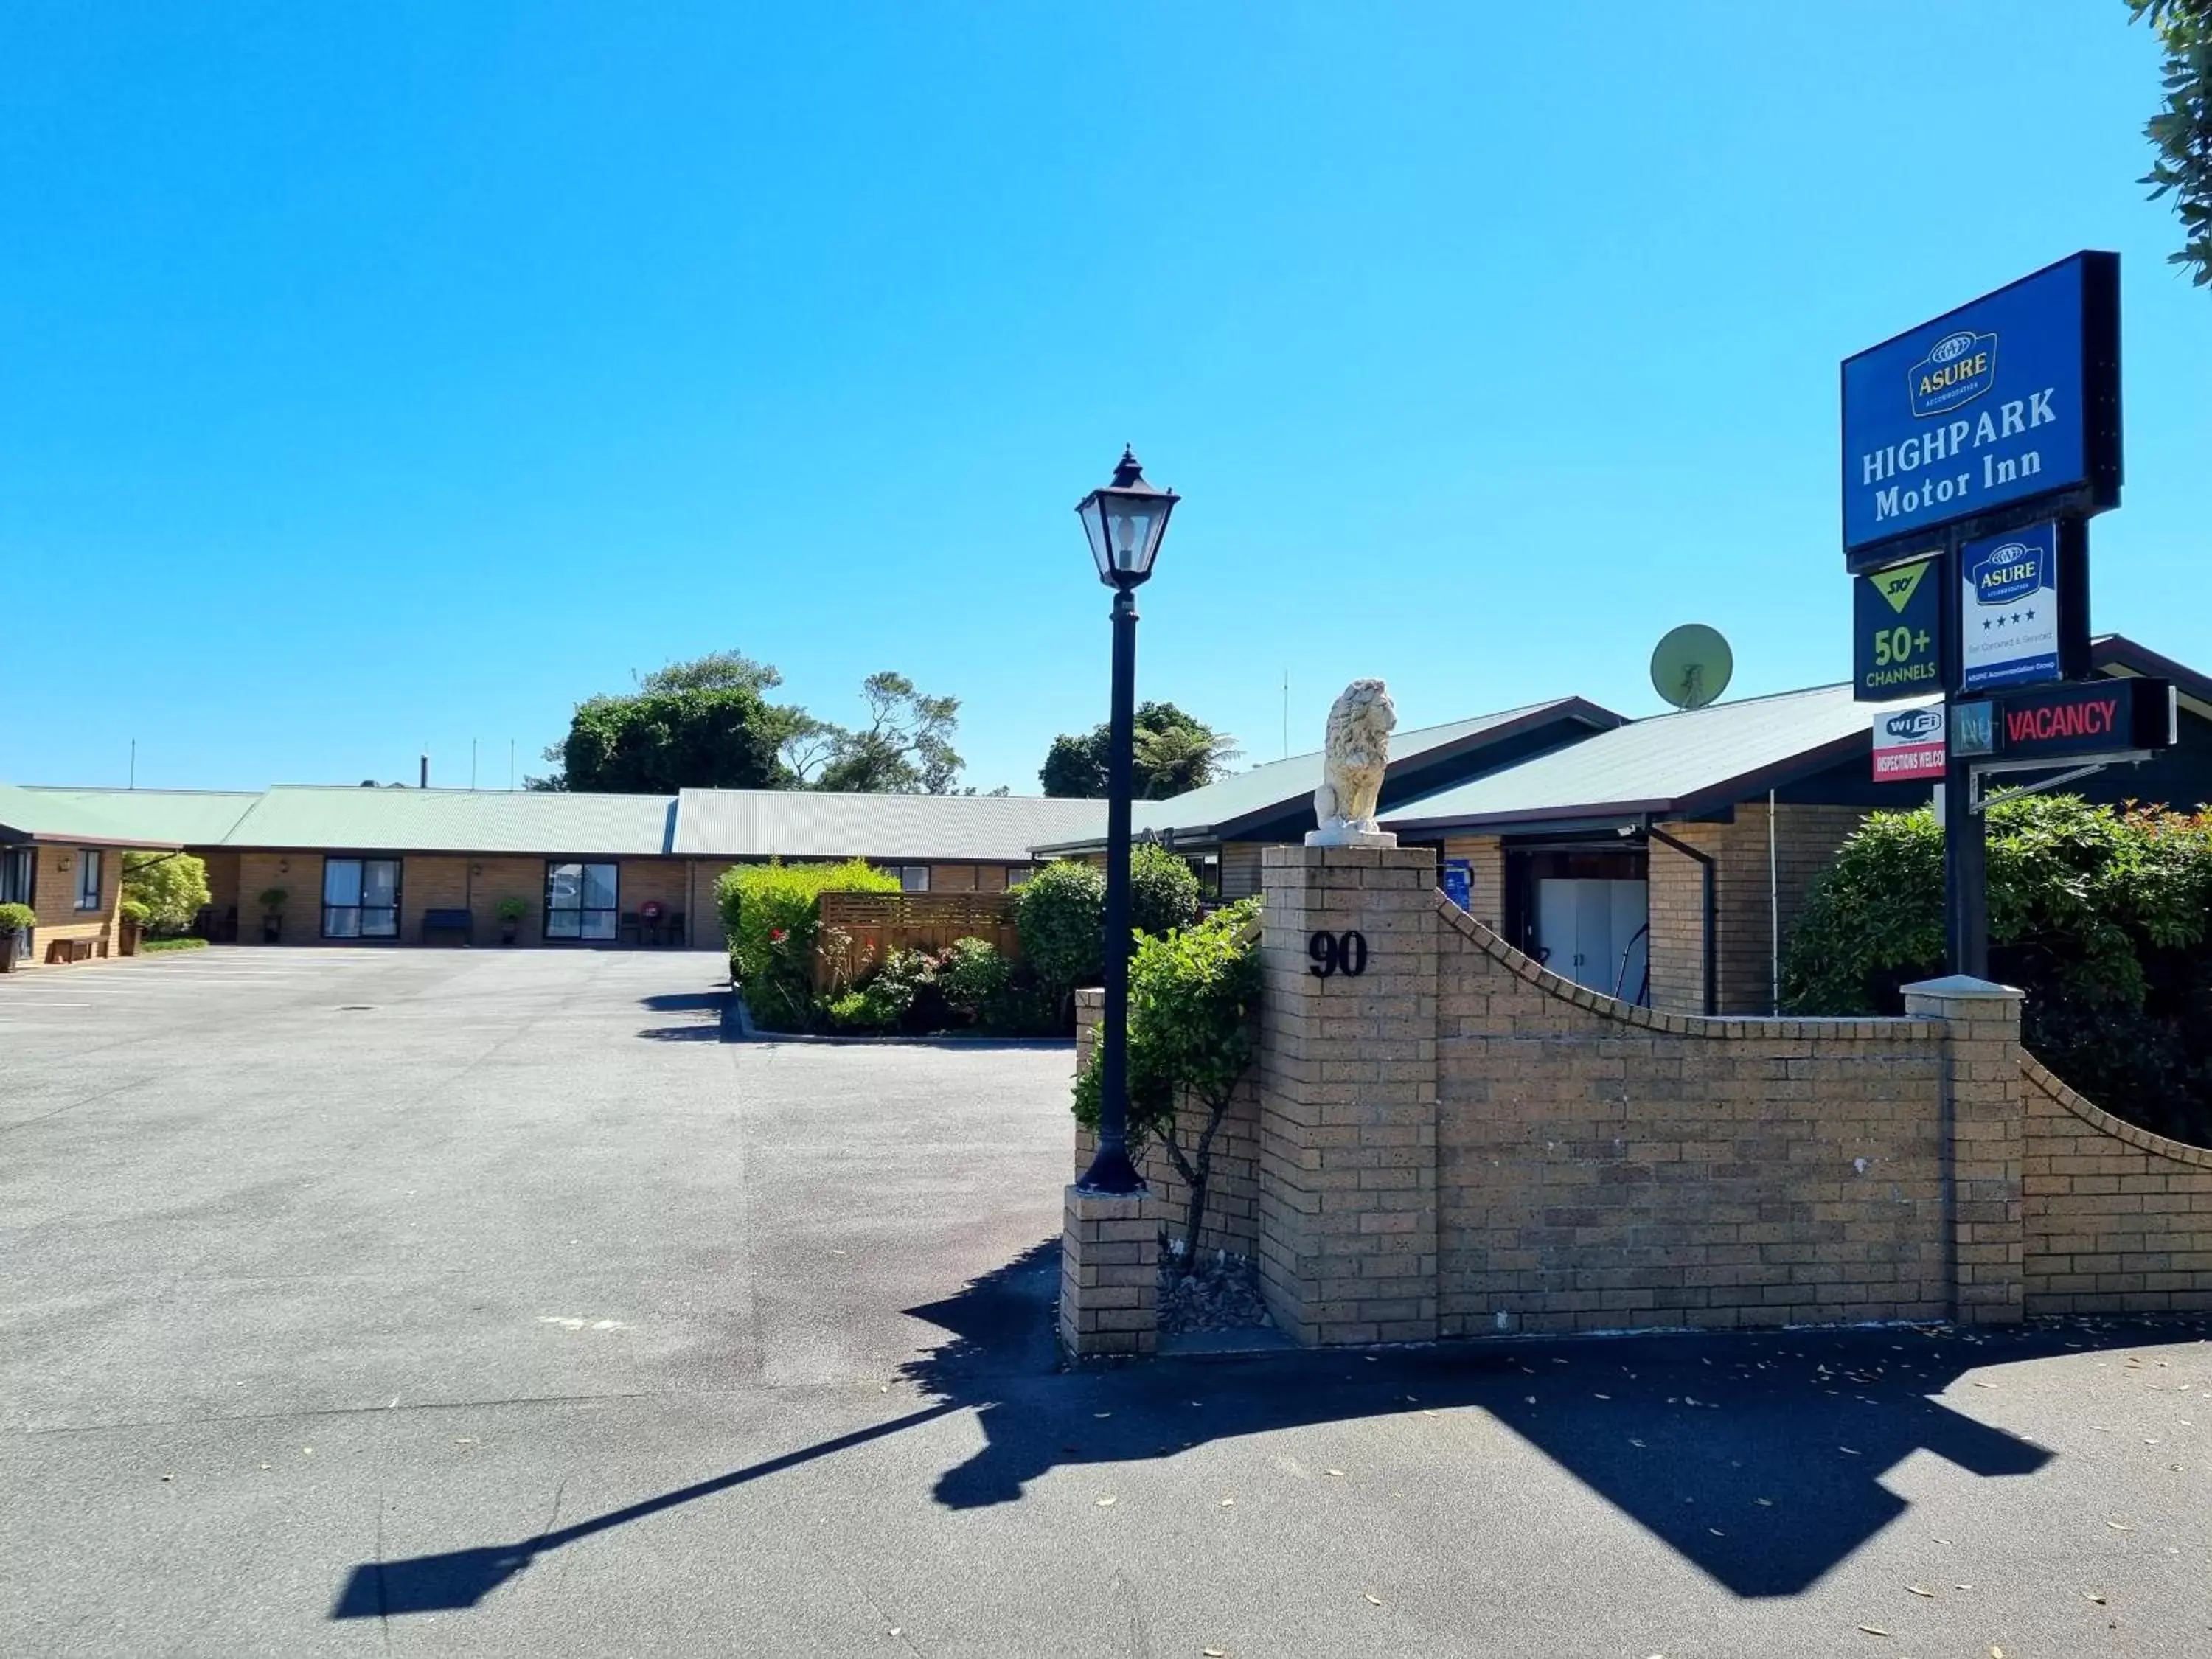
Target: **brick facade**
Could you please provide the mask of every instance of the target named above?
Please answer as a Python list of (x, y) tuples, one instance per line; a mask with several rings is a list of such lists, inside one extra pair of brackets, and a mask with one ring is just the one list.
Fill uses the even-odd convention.
[(1471, 915), (1492, 930), (1503, 933), (1506, 926), (1505, 913), (1506, 866), (1503, 844), (1499, 836), (1450, 836), (1443, 843), (1443, 858), (1467, 860), (1471, 866)]
[[(94, 958), (110, 957), (118, 950), (124, 849), (114, 847), (89, 848), (42, 842), (32, 844), (34, 862), (30, 905), (35, 915), (31, 951), (16, 962), (18, 972), (45, 967), (49, 947), (58, 941), (82, 942)], [(80, 878), (88, 854), (100, 860), (100, 889), (98, 907), (88, 910), (76, 908)]]
[[(1770, 891), (1768, 806), (1764, 801), (1738, 805), (1730, 823), (1665, 823), (1666, 833), (1715, 859), (1716, 1012), (1725, 1014), (1765, 1014), (1773, 1012), (1773, 922), (1778, 911), (1784, 946), (1814, 881), (1863, 820), (1863, 808), (1781, 804), (1774, 810), (1773, 884)], [(1696, 860), (1655, 838), (1649, 843), (1650, 964), (1652, 1007), (1671, 1012), (1704, 1012), (1704, 916), (1700, 866)]]

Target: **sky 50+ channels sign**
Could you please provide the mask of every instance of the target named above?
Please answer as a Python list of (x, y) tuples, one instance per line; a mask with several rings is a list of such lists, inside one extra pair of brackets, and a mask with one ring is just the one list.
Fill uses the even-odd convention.
[(1853, 623), (1855, 701), (1888, 701), (1923, 696), (1943, 690), (1942, 661), (1945, 628), (1944, 583), (1941, 558), (1929, 558), (1878, 570), (1856, 579)]
[(2027, 501), (2065, 496), (2068, 511), (2087, 513), (2117, 505), (2121, 476), (2117, 254), (2083, 252), (1847, 360), (1842, 364), (1844, 544), (1847, 556)]

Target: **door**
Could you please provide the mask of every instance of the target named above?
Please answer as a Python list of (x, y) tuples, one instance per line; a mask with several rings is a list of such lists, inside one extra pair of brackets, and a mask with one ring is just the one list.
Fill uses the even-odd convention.
[(1643, 931), (1647, 915), (1648, 887), (1645, 882), (1582, 878), (1547, 878), (1537, 881), (1538, 939), (1545, 965), (1565, 978), (1609, 995), (1618, 993), (1625, 1000), (1639, 1001), (1645, 981), (1648, 951)]
[(614, 940), (618, 928), (618, 867), (614, 863), (554, 862), (548, 866), (544, 937), (549, 939)]
[[(0, 902), (14, 902), (30, 906), (34, 904), (35, 848), (25, 846), (0, 849)], [(17, 933), (17, 960), (29, 960), (32, 952), (33, 928), (27, 927)]]

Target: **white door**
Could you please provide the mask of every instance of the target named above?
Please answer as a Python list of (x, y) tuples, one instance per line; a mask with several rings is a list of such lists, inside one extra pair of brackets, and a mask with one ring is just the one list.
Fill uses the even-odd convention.
[(1597, 879), (1542, 878), (1538, 881), (1538, 944), (1547, 951), (1544, 964), (1564, 977), (1603, 993), (1635, 1000), (1643, 986), (1647, 955), (1644, 939), (1638, 935), (1646, 921), (1648, 888), (1644, 882)]

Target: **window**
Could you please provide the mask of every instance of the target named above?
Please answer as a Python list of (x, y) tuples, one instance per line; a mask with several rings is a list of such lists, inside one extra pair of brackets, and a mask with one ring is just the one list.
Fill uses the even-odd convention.
[(76, 908), (80, 911), (99, 911), (101, 908), (101, 854), (99, 849), (84, 848), (79, 850)]
[(398, 860), (332, 857), (325, 859), (321, 933), (328, 939), (398, 939), (401, 863)]
[(891, 866), (900, 879), (902, 890), (907, 892), (927, 892), (930, 889), (930, 868), (927, 866)]
[(544, 934), (547, 939), (613, 940), (617, 937), (618, 867), (615, 863), (548, 862)]
[(1005, 888), (1010, 891), (1026, 883), (1033, 873), (1033, 866), (1027, 865), (1007, 866), (1005, 872)]

